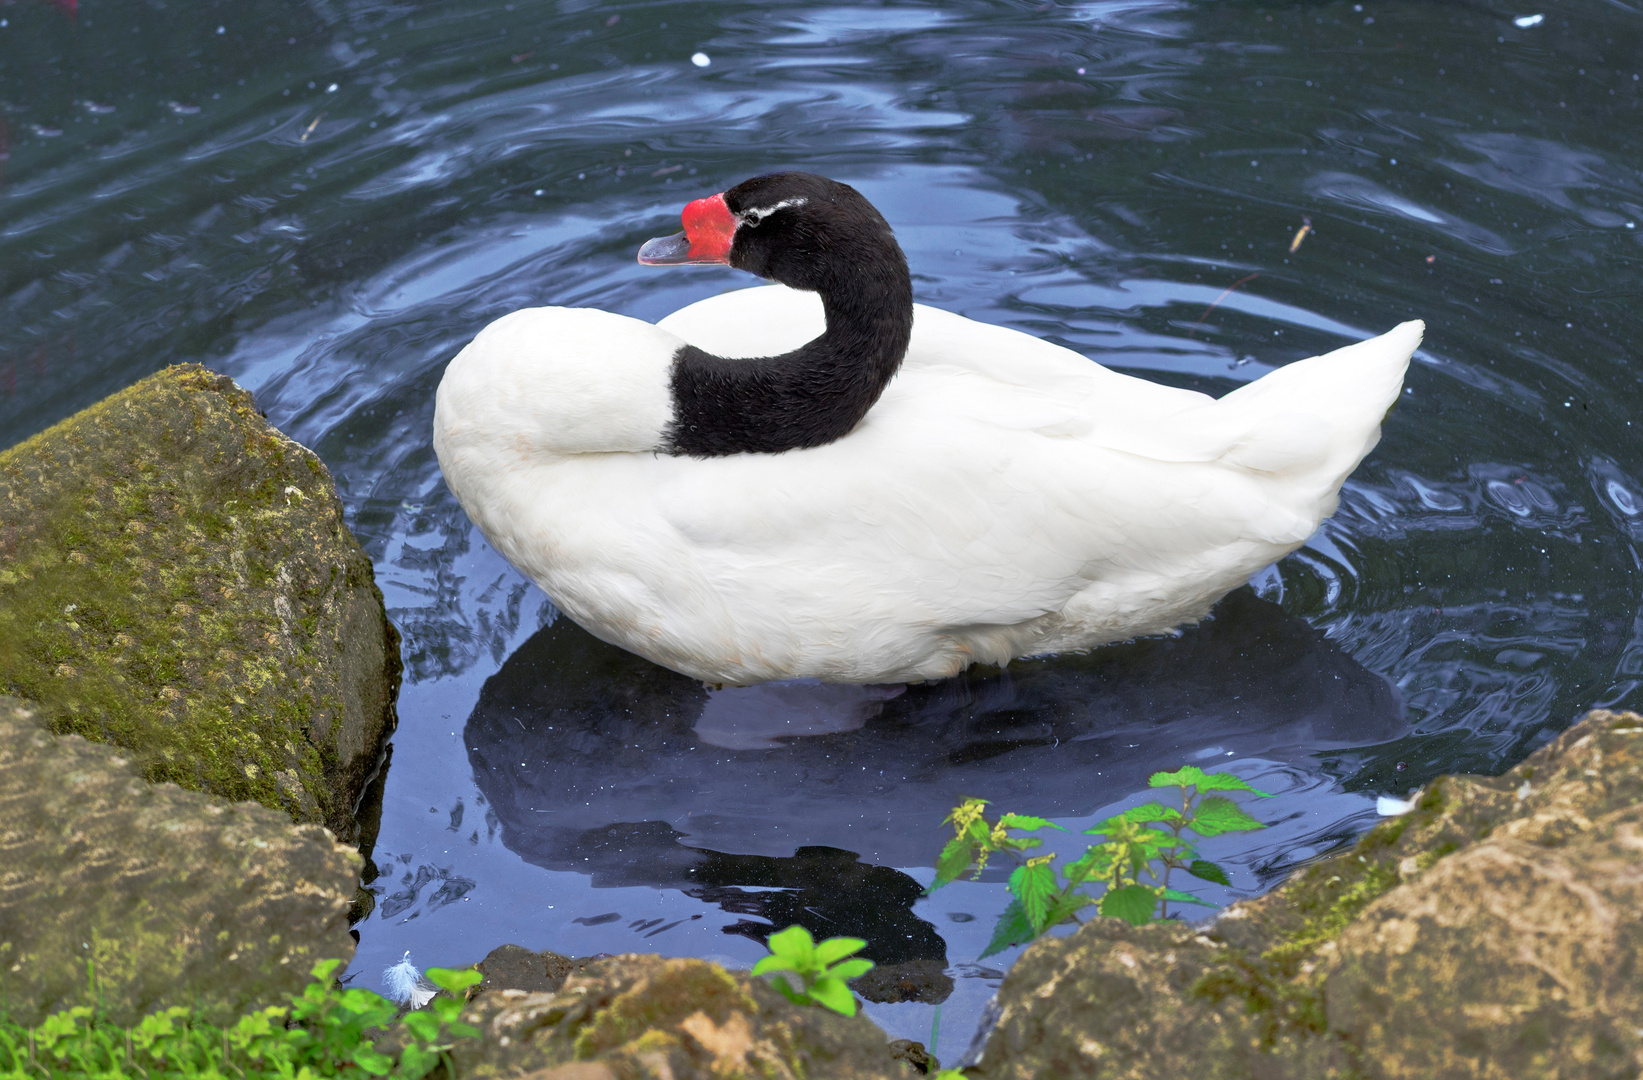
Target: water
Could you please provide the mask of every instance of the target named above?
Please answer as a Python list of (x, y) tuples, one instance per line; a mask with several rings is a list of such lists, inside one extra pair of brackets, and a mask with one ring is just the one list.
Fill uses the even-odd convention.
[[(0, 441), (7, 444), (172, 361), (195, 360), (231, 374), (330, 465), (404, 637), (407, 674), (376, 851), (378, 900), (352, 970), (367, 986), (407, 948), (421, 964), (470, 962), (504, 941), (577, 954), (641, 949), (751, 963), (771, 925), (861, 935), (888, 973), (871, 1014), (895, 1034), (925, 1039), (941, 999), (940, 1057), (955, 1060), (1013, 953), (975, 963), (1004, 897), (997, 874), (923, 898), (945, 810), (967, 793), (1076, 826), (1138, 799), (1150, 768), (1216, 761), (1276, 794), (1257, 808), (1272, 830), (1213, 842), (1235, 879), (1210, 900), (1256, 891), (1373, 822), (1376, 794), (1400, 794), (1440, 771), (1502, 769), (1596, 704), (1636, 705), (1643, 663), (1637, 552), (1643, 509), (1637, 291), (1643, 199), (1639, 103), (1643, 22), (1635, 3), (1570, 2), (1526, 29), (1511, 20), (1536, 11), (1477, 3), (1196, 4), (1148, 0), (1077, 4), (395, 3), (376, 0), (100, 5), (24, 0), (0, 6)], [(1189, 633), (880, 695), (818, 687), (713, 692), (591, 640), (483, 543), (444, 489), (428, 442), (433, 393), (445, 361), (489, 319), (529, 303), (588, 304), (649, 319), (749, 280), (731, 270), (662, 271), (634, 265), (640, 242), (674, 229), (683, 202), (775, 167), (804, 167), (854, 183), (883, 209), (909, 253), (919, 300), (1048, 337), (1126, 371), (1219, 394), (1278, 365), (1421, 316), (1430, 330), (1380, 447), (1347, 485), (1340, 512), (1310, 542)]]

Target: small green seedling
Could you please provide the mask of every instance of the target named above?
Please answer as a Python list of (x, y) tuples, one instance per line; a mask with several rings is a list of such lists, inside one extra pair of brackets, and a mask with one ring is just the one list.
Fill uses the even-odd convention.
[[(985, 816), (986, 800), (968, 798), (945, 819), (956, 832), (938, 857), (936, 878), (926, 891), (931, 892), (973, 870), (978, 878), (992, 854), (1003, 853), (1018, 861), (1007, 882), (1012, 901), (1001, 916), (982, 958), (1033, 939), (1059, 923), (1080, 921), (1077, 912), (1094, 904), (1101, 915), (1120, 918), (1136, 925), (1168, 917), (1170, 903), (1214, 906), (1169, 884), (1174, 870), (1220, 885), (1231, 884), (1222, 866), (1202, 859), (1183, 835), (1190, 831), (1203, 838), (1266, 827), (1225, 795), (1207, 793), (1238, 791), (1267, 796), (1231, 773), (1208, 773), (1190, 765), (1177, 771), (1153, 773), (1148, 786), (1180, 788), (1182, 804), (1179, 810), (1151, 801), (1098, 823), (1083, 833), (1102, 837), (1075, 860), (1057, 868), (1054, 855), (1026, 855), (1044, 841), (1034, 834), (1046, 828), (1066, 831), (1044, 818), (1008, 813), (991, 823)], [(1099, 896), (1084, 890), (1101, 886)]]
[(105, 1023), (92, 1006), (77, 1006), (52, 1014), (32, 1029), (0, 1020), (0, 1080), (139, 1080), (232, 1078), (236, 1080), (373, 1080), (378, 1077), (420, 1080), (443, 1061), (447, 1077), (455, 1074), (449, 1053), (456, 1038), (478, 1038), (479, 1030), (459, 1020), (466, 991), (483, 977), (476, 970), (429, 969), (427, 977), (452, 997), (436, 997), (422, 1010), (408, 1013), (397, 1021), (409, 1037), (396, 1058), (377, 1049), (375, 1041), (393, 1026), (400, 1006), (366, 989), (339, 987), (333, 979), (340, 960), (319, 961), (312, 969), (313, 980), (286, 1005), (270, 1005), (241, 1017), (232, 1026), (218, 1027), (181, 1005), (147, 1015), (132, 1027)]
[(873, 962), (864, 958), (844, 959), (866, 946), (865, 940), (851, 937), (834, 937), (817, 944), (805, 928), (795, 925), (771, 935), (767, 941), (771, 955), (764, 957), (751, 969), (754, 976), (774, 974), (771, 984), (795, 1004), (818, 1004), (846, 1016), (854, 1016), (857, 1011), (857, 1003), (846, 981), (859, 977), (874, 967)]

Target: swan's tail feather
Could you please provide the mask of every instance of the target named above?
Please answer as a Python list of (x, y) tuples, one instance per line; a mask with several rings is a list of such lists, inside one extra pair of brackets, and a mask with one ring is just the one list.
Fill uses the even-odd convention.
[(1289, 482), (1311, 478), (1323, 492), (1332, 493), (1378, 442), (1382, 420), (1399, 398), (1408, 364), (1424, 333), (1424, 323), (1411, 320), (1380, 336), (1315, 357), (1289, 364), (1223, 397), (1213, 406), (1220, 422), (1240, 433), (1227, 448), (1222, 460), (1253, 472), (1281, 477)]

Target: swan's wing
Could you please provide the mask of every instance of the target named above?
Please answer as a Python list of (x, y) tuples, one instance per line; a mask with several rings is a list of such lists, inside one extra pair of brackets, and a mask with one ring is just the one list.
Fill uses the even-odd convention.
[(907, 373), (854, 434), (829, 446), (781, 454), (657, 460), (656, 509), (704, 576), (730, 592), (781, 598), (795, 611), (837, 608), (841, 625), (871, 609), (892, 625), (1012, 625), (1057, 610), (1096, 579), (1138, 579), (1175, 573), (1193, 559), (1273, 528), (1259, 519), (1268, 512), (1257, 485), (1215, 466), (1186, 467), (1127, 456), (1081, 437), (1017, 425), (1040, 404), (1031, 395), (1012, 403), (991, 379), (932, 368)]

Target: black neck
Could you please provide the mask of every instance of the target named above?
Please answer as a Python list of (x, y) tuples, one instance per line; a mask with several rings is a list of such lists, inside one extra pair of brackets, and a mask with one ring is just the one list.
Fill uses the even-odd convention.
[(876, 402), (906, 353), (912, 329), (912, 287), (905, 258), (892, 240), (887, 246), (857, 253), (840, 252), (832, 272), (822, 272), (816, 290), (822, 297), (827, 329), (821, 336), (784, 355), (753, 359), (724, 359), (687, 344), (676, 354), (670, 381), (676, 414), (668, 434), (668, 453), (704, 457), (746, 453), (772, 453), (827, 444), (849, 433)]

